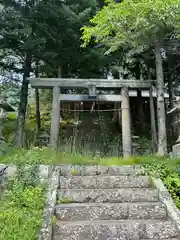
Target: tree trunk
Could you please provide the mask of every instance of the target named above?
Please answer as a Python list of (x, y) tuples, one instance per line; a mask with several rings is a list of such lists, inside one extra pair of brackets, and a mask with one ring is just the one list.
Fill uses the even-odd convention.
[(62, 78), (62, 67), (60, 65), (58, 68), (57, 74), (58, 78)]
[[(41, 125), (40, 110), (40, 106), (39, 91), (37, 87), (35, 90), (36, 109), (36, 134), (38, 135), (40, 131)], [(35, 75), (37, 79), (39, 77), (38, 66), (38, 62), (36, 62), (36, 68)]]
[(164, 91), (164, 81), (163, 68), (163, 64), (160, 50), (160, 46), (158, 43), (155, 47), (155, 51), (156, 67), (157, 89), (157, 104), (158, 122), (158, 155), (163, 156), (167, 154), (167, 144), (166, 125), (166, 117), (165, 110)]
[(20, 96), (20, 102), (18, 115), (17, 124), (17, 130), (15, 139), (15, 143), (18, 147), (22, 147), (23, 143), (24, 129), (26, 113), (27, 108), (28, 96), (28, 85), (29, 83), (27, 79), (30, 75), (31, 65), (32, 56), (29, 54), (27, 54), (26, 59), (24, 65), (24, 72), (23, 79)]

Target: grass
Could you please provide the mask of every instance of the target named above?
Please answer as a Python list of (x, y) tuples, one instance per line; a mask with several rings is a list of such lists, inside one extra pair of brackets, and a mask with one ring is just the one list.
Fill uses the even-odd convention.
[(159, 157), (154, 155), (135, 157), (126, 158), (126, 159), (115, 157), (107, 157), (93, 156), (90, 154), (80, 154), (76, 152), (71, 153), (66, 151), (60, 152), (56, 154), (56, 152), (49, 148), (33, 148), (29, 150), (21, 149), (13, 149), (5, 155), (0, 157), (0, 163), (9, 164), (20, 164), (18, 163), (27, 164), (34, 163), (38, 164), (57, 165), (61, 164), (84, 165), (99, 165), (108, 166), (112, 165), (117, 166), (129, 165), (144, 164), (150, 164), (153, 162), (161, 163), (159, 162), (166, 162), (170, 165), (180, 165), (180, 159), (171, 159), (163, 157)]

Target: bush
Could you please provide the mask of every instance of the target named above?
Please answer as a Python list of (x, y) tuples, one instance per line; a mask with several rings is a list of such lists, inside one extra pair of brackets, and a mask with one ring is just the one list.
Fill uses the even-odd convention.
[(166, 161), (163, 161), (159, 163), (156, 161), (151, 161), (153, 162), (145, 165), (144, 164), (144, 168), (145, 170), (148, 174), (157, 178), (160, 178), (164, 183), (175, 202), (177, 207), (180, 208), (180, 161), (178, 160), (167, 159)]
[(20, 157), (20, 161), (15, 162), (18, 167), (18, 170), (15, 176), (9, 179), (7, 186), (6, 185), (7, 190), (0, 200), (0, 239), (9, 240), (37, 240), (37, 235), (41, 227), (45, 198), (46, 187), (42, 185), (37, 185), (37, 165), (35, 160), (30, 162), (31, 165), (27, 165), (27, 162), (22, 163), (21, 159), (24, 157)]
[(40, 187), (27, 187), (22, 189), (18, 181), (12, 185), (12, 190), (9, 189), (9, 194), (3, 198), (0, 202), (0, 217), (1, 221), (0, 228), (0, 239), (11, 240), (37, 240), (37, 234), (40, 229), (42, 220), (43, 209), (44, 203), (44, 189)]
[(175, 173), (171, 173), (168, 177), (167, 175), (166, 178), (164, 180), (165, 185), (166, 185), (169, 192), (176, 203), (177, 206), (180, 210), (180, 174)]
[(16, 130), (16, 119), (7, 119), (7, 120), (3, 122), (3, 135), (5, 139), (6, 142), (10, 144), (13, 144), (15, 136)]

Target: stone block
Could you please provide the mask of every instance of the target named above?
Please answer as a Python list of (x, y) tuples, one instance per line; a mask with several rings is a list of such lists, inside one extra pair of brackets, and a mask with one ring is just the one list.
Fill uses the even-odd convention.
[(63, 204), (56, 206), (56, 215), (59, 220), (65, 221), (70, 220), (68, 221), (73, 221), (100, 220), (114, 220), (127, 219), (128, 209), (126, 204), (108, 204), (110, 203), (105, 204), (91, 203), (92, 204), (84, 203), (79, 203), (81, 204), (75, 203), (76, 204), (70, 203), (72, 204)]
[(50, 166), (44, 165), (40, 165), (39, 168), (39, 179), (41, 183), (47, 183), (49, 179), (50, 170)]
[(176, 226), (174, 222), (172, 221), (164, 221), (160, 222), (152, 223), (147, 223), (146, 226), (143, 236), (143, 238), (148, 239), (160, 239), (174, 238), (178, 237), (178, 234)]
[(139, 189), (133, 188), (123, 188), (121, 189), (70, 189), (60, 189), (59, 192), (59, 199), (70, 199), (71, 202), (83, 203), (84, 202), (107, 202), (111, 203), (130, 202), (145, 202), (152, 201), (150, 202), (156, 201), (156, 203), (159, 199), (158, 191), (156, 189), (140, 188)]
[(143, 219), (147, 220), (149, 219), (162, 220), (160, 219), (164, 220), (168, 218), (168, 216), (166, 208), (164, 204), (160, 202), (154, 202), (156, 203), (150, 202), (146, 202), (148, 203), (133, 203), (129, 204), (128, 210), (128, 214), (127, 218), (130, 219), (136, 219), (138, 220)]
[(139, 165), (129, 166), (131, 165), (123, 166), (102, 166), (98, 165), (90, 166), (70, 165), (61, 165), (60, 168), (60, 174), (63, 176), (77, 175), (78, 176), (93, 176), (98, 175), (96, 176), (103, 175), (109, 175), (114, 176), (125, 175), (123, 176), (132, 175), (141, 175), (141, 168)]
[(108, 176), (101, 175), (99, 176), (80, 176), (60, 177), (60, 188), (81, 189), (91, 189), (95, 188), (102, 189), (121, 188), (133, 188), (150, 187), (151, 184), (148, 176)]
[(172, 147), (172, 153), (173, 157), (179, 158), (180, 156), (180, 143), (176, 144)]
[(142, 227), (140, 223), (133, 221), (134, 222), (128, 221), (92, 221), (74, 222), (64, 223), (61, 221), (56, 223), (54, 240), (87, 240), (128, 240), (139, 240), (142, 233)]
[(163, 219), (167, 219), (167, 212), (165, 207), (161, 202), (157, 202), (155, 203), (83, 203), (77, 204), (79, 203), (61, 204), (56, 206), (56, 215), (59, 220), (67, 221), (67, 220), (71, 221), (96, 220), (114, 220), (137, 219), (154, 219), (158, 220)]
[(9, 165), (9, 166), (6, 171), (7, 175), (7, 177), (11, 177), (15, 175), (17, 171), (17, 166), (13, 165)]

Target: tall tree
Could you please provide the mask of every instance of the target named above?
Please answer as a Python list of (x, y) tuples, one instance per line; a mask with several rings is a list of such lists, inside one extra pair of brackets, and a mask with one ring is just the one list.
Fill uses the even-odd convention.
[(179, 18), (180, 2), (176, 0), (135, 0), (124, 1), (117, 3), (112, 0), (107, 0), (107, 5), (90, 21), (93, 26), (87, 26), (83, 28), (83, 38), (84, 42), (83, 46), (85, 46), (91, 41), (92, 37), (95, 37), (97, 41), (103, 42), (108, 48), (107, 54), (108, 53), (118, 50), (121, 46), (129, 46), (135, 49), (140, 46), (145, 49), (152, 47), (155, 56), (156, 68), (156, 75), (158, 87), (158, 121), (158, 155), (165, 155), (167, 151), (166, 123), (165, 118), (164, 89), (164, 80), (162, 59), (161, 52), (161, 48), (165, 39), (171, 34), (175, 34), (179, 32)]
[(38, 7), (34, 17), (38, 23), (37, 27), (40, 35), (45, 37), (46, 41), (46, 46), (43, 53), (40, 51), (40, 58), (42, 58), (42, 54), (44, 61), (51, 66), (54, 70), (54, 75), (55, 73), (61, 65), (62, 73), (62, 77), (91, 77), (101, 75), (103, 71), (102, 66), (108, 64), (108, 58), (103, 56), (100, 48), (94, 50), (94, 43), (86, 49), (81, 49), (81, 33), (80, 28), (87, 24), (90, 18), (94, 16), (96, 12), (101, 6), (100, 0), (76, 0), (58, 1), (50, 0), (48, 1), (42, 0)]
[[(36, 9), (36, 5), (40, 0), (21, 1), (11, 0), (2, 0), (1, 3), (3, 7), (2, 8), (0, 18), (0, 33), (1, 37), (0, 42), (0, 48), (11, 52), (12, 56), (14, 54), (16, 57), (11, 65), (14, 66), (15, 71), (23, 74), (22, 86), (21, 88), (19, 109), (17, 125), (16, 143), (18, 146), (22, 146), (23, 133), (26, 111), (27, 106), (28, 88), (28, 82), (27, 78), (29, 77), (32, 70), (31, 67), (32, 62), (35, 51), (42, 47), (43, 43), (43, 39), (41, 37), (36, 38), (35, 30), (35, 21), (32, 16)], [(17, 67), (17, 57), (19, 59), (19, 63)]]

